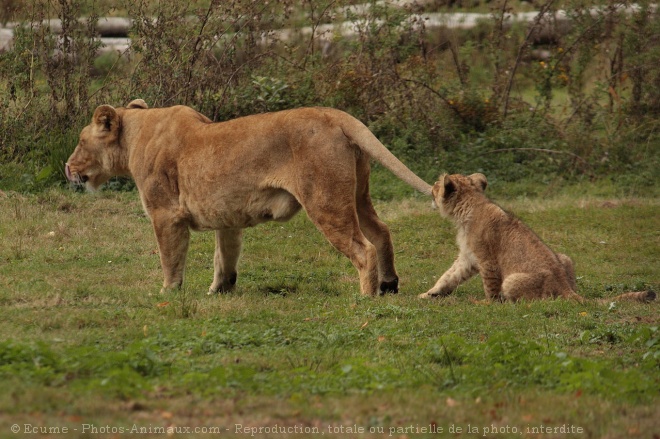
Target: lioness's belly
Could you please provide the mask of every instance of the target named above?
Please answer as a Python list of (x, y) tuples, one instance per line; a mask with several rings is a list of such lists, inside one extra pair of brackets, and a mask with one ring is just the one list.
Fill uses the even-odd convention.
[(293, 195), (283, 189), (269, 188), (248, 193), (228, 194), (218, 197), (211, 197), (204, 199), (200, 202), (187, 202), (185, 207), (191, 217), (191, 228), (198, 230), (215, 230), (225, 228), (240, 228), (251, 227), (261, 223), (273, 220), (278, 221), (286, 221), (293, 217), (302, 207)]

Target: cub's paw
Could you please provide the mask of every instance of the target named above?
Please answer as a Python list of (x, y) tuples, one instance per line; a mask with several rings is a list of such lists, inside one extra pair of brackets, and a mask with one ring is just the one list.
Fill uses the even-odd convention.
[(418, 298), (425, 299), (429, 299), (437, 297), (444, 297), (448, 296), (452, 294), (454, 290), (444, 287), (440, 287), (442, 288), (433, 288), (429, 290), (425, 293), (419, 295)]

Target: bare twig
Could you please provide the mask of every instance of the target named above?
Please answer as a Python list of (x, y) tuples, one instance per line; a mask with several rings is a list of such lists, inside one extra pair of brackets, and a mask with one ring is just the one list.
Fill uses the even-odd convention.
[(112, 66), (111, 66), (102, 82), (103, 85), (97, 89), (88, 96), (87, 101), (87, 105), (89, 104), (93, 97), (109, 86), (108, 85), (112, 83), (109, 79), (112, 73), (115, 69), (118, 64), (124, 56), (128, 53), (130, 49), (127, 49), (120, 53), (119, 53), (117, 57)]
[(465, 123), (467, 123), (467, 121), (457, 108), (444, 96), (440, 93), (425, 83), (417, 80), (406, 78), (401, 78), (403, 81), (413, 83), (422, 87), (428, 90), (442, 100), (448, 107), (452, 109), (457, 116)]
[[(330, 7), (336, 3), (336, 0), (329, 2), (318, 17), (314, 20), (314, 12), (313, 1), (309, 1), (310, 9), (310, 17), (313, 22), (311, 34), (310, 39), (306, 53), (313, 56), (314, 52), (314, 43), (316, 31), (320, 24), (322, 18), (330, 8)], [(308, 57), (306, 55), (303, 63), (303, 71), (306, 67)]]
[(510, 94), (517, 69), (521, 62), (524, 51), (526, 49), (533, 34), (548, 11), (555, 0), (549, 0), (544, 4), (542, 5), (540, 10), (533, 23), (528, 31), (522, 44), (520, 45), (514, 65), (510, 73), (504, 96), (503, 118), (507, 118)]
[[(214, 1), (211, 1), (204, 17), (201, 23), (199, 31), (194, 45), (192, 57), (191, 57), (188, 69), (188, 79), (187, 84), (190, 84), (192, 82), (193, 70), (201, 51), (200, 48), (200, 43), (201, 43), (204, 30), (211, 16), (215, 3)], [(184, 103), (188, 103), (189, 96), (186, 96)]]
[(448, 44), (452, 57), (453, 62), (454, 62), (458, 77), (461, 85), (464, 86), (466, 85), (465, 75), (463, 71), (456, 48), (453, 41), (448, 43)]

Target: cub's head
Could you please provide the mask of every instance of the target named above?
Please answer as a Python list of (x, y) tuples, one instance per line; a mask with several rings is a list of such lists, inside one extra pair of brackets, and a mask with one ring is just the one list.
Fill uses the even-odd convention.
[(432, 186), (433, 207), (438, 208), (441, 214), (446, 217), (452, 218), (458, 213), (455, 208), (460, 202), (465, 200), (475, 194), (483, 194), (487, 186), (487, 179), (482, 173), (476, 173), (468, 176), (457, 174), (450, 175), (446, 174), (441, 175), (438, 181)]
[[(120, 144), (119, 139), (121, 128), (121, 112), (109, 105), (101, 105), (95, 110), (91, 123), (81, 131), (78, 144), (65, 165), (66, 176), (69, 181), (79, 184), (84, 184), (88, 190), (92, 191), (97, 189), (112, 177), (118, 175), (122, 175), (127, 172), (125, 156), (126, 152)], [(128, 105), (126, 109), (141, 108), (148, 108), (145, 102), (141, 100), (135, 100)]]

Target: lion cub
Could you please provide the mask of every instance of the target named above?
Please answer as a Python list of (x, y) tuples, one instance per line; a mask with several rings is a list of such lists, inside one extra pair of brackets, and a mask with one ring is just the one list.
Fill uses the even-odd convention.
[[(554, 252), (529, 228), (518, 219), (503, 210), (484, 195), (488, 180), (484, 175), (477, 173), (469, 176), (457, 175), (442, 175), (432, 188), (434, 202), (441, 214), (454, 222), (458, 230), (457, 239), (460, 251), (456, 260), (431, 289), (418, 297), (424, 298), (449, 295), (456, 287), (476, 274), (480, 274), (487, 299), (507, 300), (552, 298), (563, 297), (582, 302), (583, 298), (576, 293), (576, 280), (572, 260), (566, 255)], [(655, 294), (651, 291), (625, 294), (614, 298), (644, 301), (654, 300)]]

